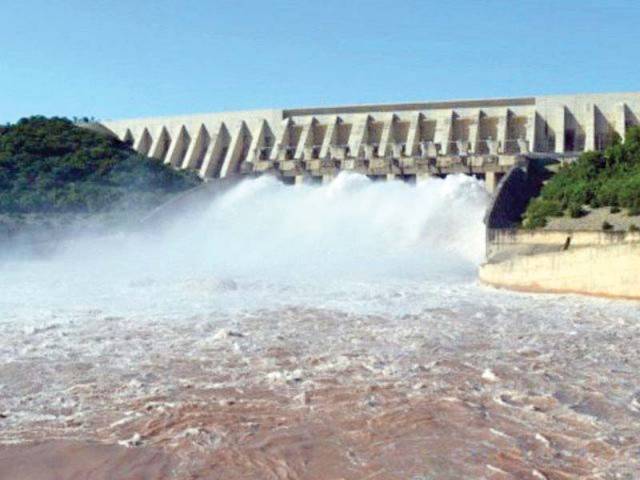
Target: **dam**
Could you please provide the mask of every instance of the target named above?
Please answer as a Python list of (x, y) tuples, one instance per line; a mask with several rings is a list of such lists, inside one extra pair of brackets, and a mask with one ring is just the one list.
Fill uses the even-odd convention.
[(364, 174), (374, 179), (400, 178), (411, 181), (430, 176), (444, 176), (454, 173), (464, 173), (484, 179), (488, 190), (493, 192), (500, 178), (523, 158), (539, 156), (570, 160), (584, 151), (603, 149), (617, 135), (623, 138), (628, 127), (639, 123), (640, 93), (605, 93), (488, 99), (245, 111), (107, 121), (89, 126), (116, 136), (142, 154), (158, 159), (179, 169), (193, 169), (204, 179), (272, 173), (287, 183), (330, 181), (343, 169)]

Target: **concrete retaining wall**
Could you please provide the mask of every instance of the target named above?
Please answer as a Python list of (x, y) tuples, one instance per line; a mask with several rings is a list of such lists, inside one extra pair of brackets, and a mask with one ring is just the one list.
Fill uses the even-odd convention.
[(598, 231), (562, 231), (507, 229), (491, 229), (487, 228), (487, 262), (495, 263), (515, 255), (529, 255), (552, 251), (562, 251), (585, 246), (604, 246), (625, 243), (640, 243), (640, 233), (623, 231), (612, 232)]
[(596, 231), (580, 231), (558, 230), (554, 231), (542, 230), (529, 230), (507, 229), (501, 230), (489, 230), (489, 237), (496, 246), (502, 246), (528, 244), (564, 245), (567, 239), (570, 238), (570, 246), (584, 246), (607, 245), (623, 243), (640, 242), (640, 232), (614, 231), (616, 232)]
[(526, 255), (514, 255), (507, 259), (496, 263), (487, 263), (480, 268), (480, 280), (490, 285), (518, 290), (538, 292), (574, 293), (623, 298), (640, 299), (640, 243), (613, 243), (579, 247), (567, 250)]

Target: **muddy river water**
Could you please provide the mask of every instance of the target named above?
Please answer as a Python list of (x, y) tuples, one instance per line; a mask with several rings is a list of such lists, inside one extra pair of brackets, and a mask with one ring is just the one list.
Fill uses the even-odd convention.
[(266, 178), (248, 182), (162, 231), (72, 240), (56, 254), (46, 257), (4, 256), (0, 270), (0, 479), (88, 478), (223, 479), (640, 479), (640, 304), (572, 296), (532, 295), (495, 290), (478, 284), (475, 271), (484, 254), (482, 216), (488, 200), (480, 183), (462, 176), (411, 186), (396, 182), (382, 184), (344, 174), (330, 185), (286, 187)]

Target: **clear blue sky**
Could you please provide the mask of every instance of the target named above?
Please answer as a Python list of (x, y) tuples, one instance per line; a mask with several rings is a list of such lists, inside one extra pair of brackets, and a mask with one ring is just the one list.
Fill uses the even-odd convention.
[(200, 0), (3, 0), (0, 9), (0, 122), (13, 121), (28, 114), (94, 116), (104, 119), (259, 108), (529, 95), (533, 94), (640, 90), (640, 2), (604, 0), (597, 2), (583, 0), (547, 1), (414, 1), (300, 0), (296, 1)]

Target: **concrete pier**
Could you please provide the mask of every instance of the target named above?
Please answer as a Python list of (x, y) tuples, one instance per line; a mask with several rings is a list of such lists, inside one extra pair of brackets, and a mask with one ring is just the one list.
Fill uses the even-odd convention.
[(327, 174), (329, 175), (323, 175), (322, 178), (322, 183), (326, 184), (331, 182), (335, 177), (335, 175), (331, 174)]
[(494, 192), (497, 184), (496, 175), (496, 174), (497, 173), (489, 171), (485, 173), (485, 183), (486, 189), (490, 192)]
[(326, 182), (343, 170), (358, 172), (376, 178), (414, 178), (418, 181), (429, 176), (461, 173), (485, 177), (488, 190), (493, 191), (499, 178), (523, 157), (541, 155), (572, 158), (587, 150), (604, 149), (616, 135), (624, 138), (627, 127), (640, 123), (640, 93), (606, 93), (477, 100), (468, 100), (230, 112), (158, 118), (105, 121), (93, 126), (112, 133), (141, 153), (158, 159), (177, 168), (196, 170), (202, 178), (221, 178), (244, 175), (276, 174), (294, 185), (306, 177)]
[(424, 182), (425, 181), (432, 177), (432, 176), (430, 173), (426, 172), (420, 172), (416, 174), (416, 183)]

